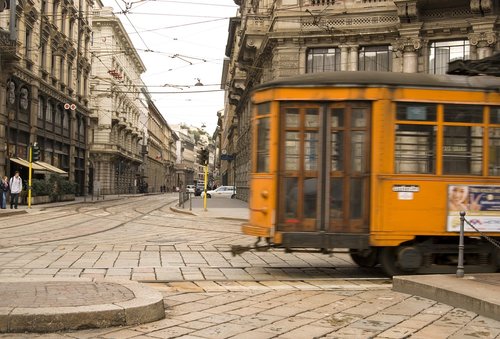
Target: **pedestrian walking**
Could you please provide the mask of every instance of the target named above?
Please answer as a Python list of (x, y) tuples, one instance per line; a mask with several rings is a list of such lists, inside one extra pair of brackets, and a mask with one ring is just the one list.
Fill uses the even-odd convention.
[(2, 180), (0, 182), (0, 208), (2, 209), (6, 209), (7, 197), (9, 190), (9, 183), (8, 178), (7, 176), (3, 176)]
[(14, 176), (10, 179), (9, 185), (10, 187), (10, 207), (12, 210), (13, 206), (16, 210), (18, 206), (19, 193), (20, 194), (22, 190), (22, 180), (19, 174), (19, 171), (16, 171)]

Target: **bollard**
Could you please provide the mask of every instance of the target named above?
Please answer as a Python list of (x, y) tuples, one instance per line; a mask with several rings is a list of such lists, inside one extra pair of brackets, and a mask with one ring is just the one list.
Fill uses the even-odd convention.
[(192, 193), (190, 192), (188, 193), (189, 199), (189, 211), (192, 211)]
[(458, 262), (456, 275), (459, 279), (464, 277), (464, 228), (465, 218), (466, 212), (461, 210), (460, 215), (460, 231), (458, 251)]

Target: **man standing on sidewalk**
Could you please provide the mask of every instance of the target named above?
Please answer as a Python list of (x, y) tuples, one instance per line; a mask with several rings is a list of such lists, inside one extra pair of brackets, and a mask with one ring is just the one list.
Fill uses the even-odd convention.
[(10, 206), (11, 210), (14, 206), (16, 210), (18, 206), (18, 203), (19, 195), (22, 190), (22, 180), (20, 176), (19, 175), (19, 171), (16, 171), (14, 176), (10, 179)]

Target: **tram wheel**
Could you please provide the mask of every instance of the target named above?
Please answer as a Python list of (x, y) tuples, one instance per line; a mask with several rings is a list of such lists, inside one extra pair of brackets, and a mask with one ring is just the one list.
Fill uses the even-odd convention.
[(358, 266), (367, 268), (372, 267), (374, 267), (377, 263), (377, 253), (376, 249), (371, 248), (371, 249), (364, 250), (350, 249), (349, 252), (351, 258)]
[(406, 274), (409, 273), (404, 271), (399, 267), (398, 260), (398, 247), (384, 247), (379, 250), (378, 260), (384, 273), (391, 277), (393, 276)]

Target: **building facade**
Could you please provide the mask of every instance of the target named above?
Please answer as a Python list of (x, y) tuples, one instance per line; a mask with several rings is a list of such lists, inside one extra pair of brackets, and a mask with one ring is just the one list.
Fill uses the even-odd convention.
[(175, 185), (176, 189), (184, 190), (187, 185), (192, 185), (197, 177), (197, 170), (198, 166), (196, 163), (196, 142), (193, 136), (184, 128), (181, 126), (177, 125), (172, 127), (178, 137), (176, 144), (176, 158), (175, 171), (176, 169)]
[(147, 183), (148, 192), (168, 192), (172, 191), (175, 183), (176, 175), (175, 163), (177, 158), (176, 151), (176, 145), (179, 138), (176, 133), (172, 130), (151, 99), (148, 99), (148, 105), (149, 117), (147, 121), (147, 157), (144, 165), (145, 169), (144, 183)]
[[(86, 194), (88, 183), (88, 136), (90, 124), (89, 95), (91, 23), (90, 16), (93, 0), (56, 1), (40, 0), (17, 0), (16, 8), (6, 9), (0, 16), (0, 174), (12, 175), (14, 170), (20, 170), (23, 177), (27, 179), (27, 168), (15, 159), (28, 160), (30, 145), (37, 142), (41, 150), (41, 160), (67, 172), (70, 180), (78, 183), (77, 194)], [(15, 20), (15, 30), (10, 28), (10, 20)]]
[(111, 7), (98, 7), (94, 9), (92, 22), (93, 32), (92, 61), (93, 65), (90, 86), (92, 93), (91, 117), (93, 124), (93, 129), (90, 142), (90, 178), (92, 191), (104, 194), (137, 193), (142, 186), (144, 177), (142, 168), (145, 160), (148, 133), (149, 111), (150, 106), (145, 92), (145, 86), (140, 77), (146, 70), (144, 65), (119, 19), (113, 13)]
[(236, 184), (238, 188), (238, 198), (246, 200), (248, 196), (248, 184), (251, 161), (250, 109), (249, 93), (254, 86), (278, 78), (307, 73), (338, 71), (380, 71), (441, 74), (446, 73), (450, 61), (457, 59), (478, 59), (489, 56), (499, 51), (500, 10), (498, 1), (490, 0), (325, 0), (284, 0), (279, 2), (248, 0), (237, 0), (240, 15), (230, 20), (226, 54), (228, 58), (223, 77), (226, 88), (226, 96), (221, 145), (236, 154)]

